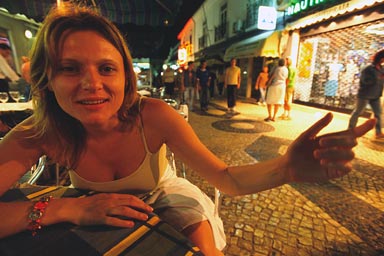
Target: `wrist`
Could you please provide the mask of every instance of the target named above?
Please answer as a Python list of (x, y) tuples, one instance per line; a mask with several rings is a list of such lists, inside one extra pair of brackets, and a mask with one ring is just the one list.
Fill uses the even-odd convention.
[(40, 229), (42, 229), (42, 220), (45, 215), (46, 210), (49, 204), (53, 198), (52, 196), (47, 196), (49, 197), (43, 197), (33, 203), (33, 205), (28, 215), (28, 224), (27, 229), (32, 232), (32, 236), (35, 236)]

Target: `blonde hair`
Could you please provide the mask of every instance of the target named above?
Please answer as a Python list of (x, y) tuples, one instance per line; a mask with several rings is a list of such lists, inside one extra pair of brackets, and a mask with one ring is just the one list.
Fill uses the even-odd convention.
[(58, 104), (53, 92), (48, 89), (49, 79), (55, 76), (57, 68), (58, 58), (63, 34), (67, 34), (74, 31), (89, 30), (95, 31), (101, 35), (117, 49), (123, 58), (125, 73), (125, 90), (124, 101), (118, 112), (118, 116), (120, 120), (128, 124), (137, 118), (138, 110), (135, 103), (138, 98), (137, 92), (136, 77), (133, 69), (132, 60), (130, 53), (123, 37), (115, 25), (101, 15), (95, 10), (85, 7), (66, 3), (52, 9), (46, 17), (42, 26), (37, 35), (36, 40), (31, 52), (31, 85), (32, 97), (35, 108), (33, 118), (34, 137), (43, 138), (50, 134), (57, 143), (56, 152), (63, 152), (60, 159), (64, 159), (66, 165), (72, 168), (76, 166), (80, 156), (85, 148), (87, 135), (80, 121), (67, 114)]

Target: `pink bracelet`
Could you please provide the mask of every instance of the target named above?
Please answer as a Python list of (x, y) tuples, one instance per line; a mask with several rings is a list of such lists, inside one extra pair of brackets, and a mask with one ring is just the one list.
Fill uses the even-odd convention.
[(41, 197), (38, 201), (37, 200), (34, 204), (31, 211), (28, 215), (28, 222), (27, 230), (31, 230), (32, 236), (36, 235), (38, 230), (42, 229), (41, 222), (41, 218), (42, 218), (47, 207), (50, 201), (50, 200), (54, 198), (51, 196)]

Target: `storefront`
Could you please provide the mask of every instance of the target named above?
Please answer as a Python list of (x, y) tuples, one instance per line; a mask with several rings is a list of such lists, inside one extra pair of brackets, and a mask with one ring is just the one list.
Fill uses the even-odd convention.
[[(384, 47), (384, 6), (383, 1), (373, 1), (369, 4), (362, 5), (360, 1), (349, 1), (318, 13), (298, 20), (287, 26), (288, 30), (295, 31), (300, 30), (300, 42), (298, 48), (297, 75), (295, 95), (295, 100), (301, 102), (312, 103), (344, 110), (353, 110), (359, 83), (359, 72), (362, 67), (369, 63), (373, 54)], [(360, 2), (360, 6), (355, 4)]]

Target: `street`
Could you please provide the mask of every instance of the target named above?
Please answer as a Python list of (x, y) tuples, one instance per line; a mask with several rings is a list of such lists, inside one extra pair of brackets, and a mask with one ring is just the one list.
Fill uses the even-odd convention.
[[(384, 255), (384, 180), (384, 141), (373, 140), (374, 135), (372, 130), (359, 140), (359, 145), (355, 148), (356, 158), (353, 163), (354, 170), (345, 177), (327, 182), (312, 184), (288, 184), (277, 188), (251, 195), (233, 197), (221, 195), (220, 215), (223, 220), (227, 238), (227, 246), (223, 253), (228, 256), (251, 255)], [(207, 112), (196, 111), (189, 113), (189, 122), (199, 137), (208, 148), (229, 165), (249, 164), (270, 159), (284, 153), (291, 141), (328, 111), (295, 104), (292, 111), (292, 120), (288, 121), (264, 122), (263, 120), (267, 115), (266, 107), (239, 100), (236, 109), (240, 114), (231, 117), (225, 116), (226, 102), (224, 98), (218, 98), (211, 101)], [(187, 178), (213, 198), (214, 188), (187, 167)], [(348, 123), (349, 115), (334, 112), (334, 119), (324, 132), (346, 129)], [(363, 122), (365, 118), (360, 118), (359, 122)]]

